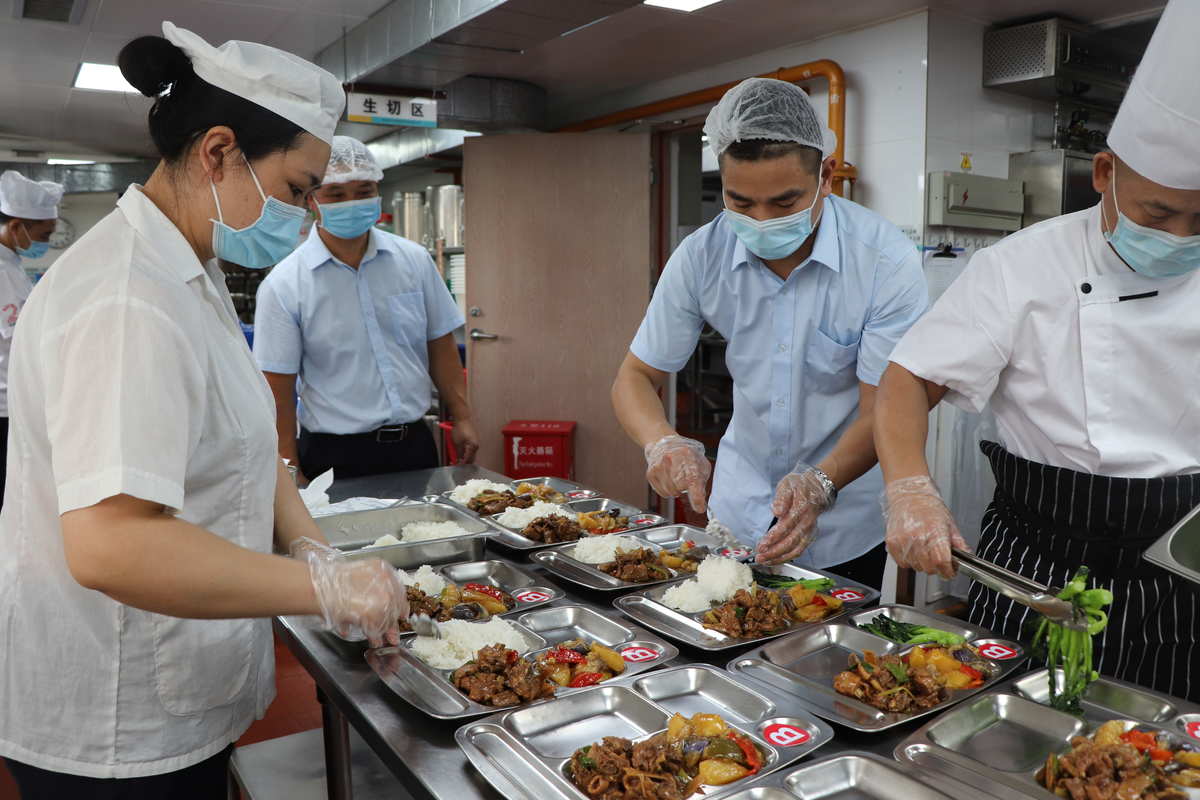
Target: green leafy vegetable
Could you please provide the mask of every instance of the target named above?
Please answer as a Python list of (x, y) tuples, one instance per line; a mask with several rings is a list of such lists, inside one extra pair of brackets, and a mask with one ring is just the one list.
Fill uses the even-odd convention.
[(883, 664), (893, 676), (899, 684), (903, 684), (909, 682), (909, 676), (907, 670), (903, 664), (892, 664), (891, 662)]
[[(1072, 603), (1076, 619), (1086, 623), (1086, 630), (1069, 628), (1044, 618), (1039, 623), (1033, 641), (1034, 651), (1044, 649), (1050, 690), (1050, 704), (1054, 709), (1076, 714), (1082, 714), (1081, 699), (1089, 684), (1098, 678), (1098, 673), (1093, 670), (1093, 637), (1106, 627), (1108, 618), (1103, 608), (1113, 602), (1112, 592), (1102, 588), (1087, 589), (1089, 571), (1087, 567), (1081, 567), (1070, 582), (1057, 596)], [(1061, 691), (1058, 677), (1061, 673)]]
[(879, 614), (869, 622), (856, 626), (865, 631), (901, 644), (935, 644), (948, 647), (963, 643), (965, 638), (953, 633), (934, 628), (897, 621), (883, 614)]
[(764, 587), (771, 589), (786, 589), (799, 586), (817, 591), (828, 591), (834, 587), (834, 582), (828, 578), (806, 579), (795, 579), (783, 576), (766, 573), (755, 570), (753, 574), (755, 582)]

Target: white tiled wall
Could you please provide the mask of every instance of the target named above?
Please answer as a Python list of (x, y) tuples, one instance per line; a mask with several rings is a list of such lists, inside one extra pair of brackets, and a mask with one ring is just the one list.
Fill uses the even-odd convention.
[(985, 25), (934, 9), (928, 13), (928, 86), (926, 171), (960, 171), (963, 152), (971, 153), (974, 174), (1008, 178), (1008, 154), (1034, 150), (1034, 112), (1051, 113), (1051, 104), (983, 87), (981, 47)]
[[(860, 169), (854, 199), (879, 212), (898, 225), (919, 230), (923, 222), (922, 177), (924, 173), (925, 135), (927, 13), (923, 11), (881, 24), (770, 51), (588, 101), (584, 107), (550, 109), (557, 122), (582, 119), (778, 69), (826, 58), (837, 61), (847, 73), (847, 107), (846, 158)], [(819, 80), (812, 82), (813, 98), (818, 108), (826, 108), (826, 90)]]

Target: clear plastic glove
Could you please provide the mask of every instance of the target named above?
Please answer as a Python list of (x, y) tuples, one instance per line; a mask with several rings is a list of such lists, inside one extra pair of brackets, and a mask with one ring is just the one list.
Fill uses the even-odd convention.
[(706, 487), (711, 471), (711, 466), (705, 454), (705, 447), (701, 442), (677, 435), (671, 434), (647, 445), (644, 451), (648, 466), (646, 479), (660, 496), (674, 498), (686, 493), (693, 511), (704, 514), (707, 510)]
[(801, 555), (811, 543), (817, 533), (817, 519), (820, 514), (832, 506), (834, 497), (812, 467), (799, 463), (793, 472), (785, 476), (778, 484), (772, 506), (772, 511), (777, 521), (758, 545), (756, 559), (758, 563), (766, 565), (785, 563)]
[(928, 476), (914, 476), (893, 481), (886, 486), (882, 497), (883, 513), (885, 519), (887, 549), (901, 568), (912, 568), (949, 579), (955, 574), (950, 548), (969, 550), (936, 486)]
[(367, 639), (371, 647), (378, 647), (385, 643), (396, 645), (399, 641), (398, 619), (407, 618), (409, 611), (406, 588), (394, 568), (380, 559), (349, 560), (333, 549), (303, 537), (292, 544), (291, 551), (294, 557), (308, 563), (313, 584), (325, 623), (330, 630), (340, 637), (352, 641)]

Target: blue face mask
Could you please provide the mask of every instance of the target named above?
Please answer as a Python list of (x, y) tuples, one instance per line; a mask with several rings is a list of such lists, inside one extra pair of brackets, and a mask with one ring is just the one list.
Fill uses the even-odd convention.
[(725, 215), (735, 234), (752, 253), (765, 260), (775, 260), (787, 257), (800, 248), (813, 231), (815, 224), (811, 217), (813, 209), (819, 196), (819, 192), (814, 195), (813, 202), (807, 209), (787, 216), (761, 221), (726, 208)]
[(299, 234), (306, 210), (265, 195), (252, 168), (247, 160), (247, 166), (264, 203), (260, 216), (252, 225), (239, 230), (224, 224), (215, 184), (210, 182), (219, 219), (213, 220), (213, 252), (217, 258), (252, 269), (260, 269), (272, 266), (281, 261), (295, 249), (299, 242)]
[[(1167, 278), (1176, 277), (1200, 269), (1200, 235), (1182, 237), (1135, 223), (1122, 213), (1116, 203), (1116, 180), (1114, 169), (1113, 184), (1113, 202), (1117, 210), (1117, 222), (1113, 230), (1104, 234), (1106, 239), (1120, 257), (1133, 269), (1140, 274), (1154, 278)], [(1107, 210), (1102, 202), (1102, 215), (1107, 226)]]
[(16, 251), (21, 257), (31, 259), (38, 259), (45, 255), (49, 248), (49, 242), (34, 241), (25, 229), (25, 234), (30, 240), (29, 246), (23, 248), (19, 246)]
[(368, 232), (381, 215), (381, 198), (377, 196), (369, 198), (326, 204), (317, 204), (320, 214), (320, 226), (337, 238), (346, 239), (355, 239)]

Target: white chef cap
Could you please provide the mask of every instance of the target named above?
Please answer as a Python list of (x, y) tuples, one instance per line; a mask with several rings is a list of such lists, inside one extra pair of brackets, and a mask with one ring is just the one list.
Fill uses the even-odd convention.
[(795, 84), (774, 79), (750, 78), (740, 83), (725, 93), (708, 115), (704, 128), (710, 148), (718, 157), (734, 142), (756, 139), (797, 143), (820, 150), (824, 158), (831, 155), (836, 147), (837, 136), (822, 124), (806, 92)]
[(330, 142), (345, 105), (345, 96), (340, 82), (329, 72), (290, 53), (262, 44), (232, 40), (216, 48), (195, 34), (164, 20), (162, 27), (164, 36), (187, 55), (197, 76), (210, 84), (270, 110), (325, 142)]
[(331, 154), (323, 181), (324, 184), (333, 184), (364, 180), (377, 182), (382, 180), (383, 174), (370, 151), (364, 143), (352, 137), (340, 135), (335, 135), (331, 143)]
[(1196, 87), (1196, 76), (1200, 71), (1200, 48), (1195, 40), (1200, 28), (1200, 3), (1195, 0), (1171, 0), (1166, 7), (1113, 123), (1108, 139), (1109, 145), (1118, 156), (1139, 174), (1163, 186), (1187, 190), (1200, 190), (1200, 92)]
[(64, 192), (63, 185), (49, 181), (33, 181), (13, 170), (8, 170), (0, 174), (0, 213), (13, 217), (36, 220), (49, 220), (58, 218), (58, 207)]

